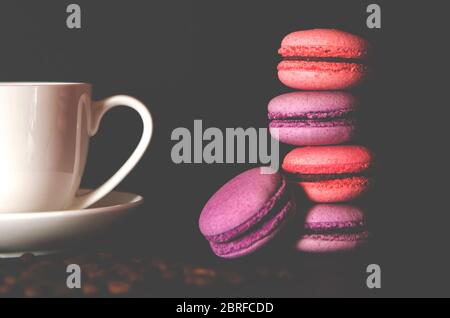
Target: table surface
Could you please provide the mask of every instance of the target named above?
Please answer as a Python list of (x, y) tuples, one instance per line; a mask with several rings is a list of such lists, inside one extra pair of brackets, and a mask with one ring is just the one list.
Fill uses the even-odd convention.
[[(246, 260), (228, 261), (212, 258), (206, 261), (175, 260), (169, 258), (150, 256), (132, 256), (123, 251), (73, 251), (68, 253), (45, 256), (34, 256), (26, 253), (20, 258), (0, 260), (0, 297), (340, 297), (349, 296), (356, 297), (377, 295), (375, 291), (368, 289), (365, 284), (365, 257), (360, 255), (309, 256), (279, 261), (258, 256)], [(81, 269), (81, 289), (69, 289), (65, 283), (69, 275), (66, 271), (68, 264), (78, 264)]]

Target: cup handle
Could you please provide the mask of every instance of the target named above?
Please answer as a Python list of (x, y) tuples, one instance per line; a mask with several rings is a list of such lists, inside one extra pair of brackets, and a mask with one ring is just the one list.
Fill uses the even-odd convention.
[(145, 105), (138, 100), (132, 97), (123, 95), (118, 95), (99, 101), (93, 102), (91, 107), (90, 116), (88, 114), (88, 131), (90, 136), (94, 136), (97, 132), (102, 118), (107, 111), (117, 106), (127, 106), (137, 111), (141, 118), (143, 123), (143, 129), (142, 136), (137, 146), (129, 158), (115, 174), (101, 186), (91, 192), (75, 197), (73, 201), (67, 209), (80, 209), (87, 208), (101, 199), (115, 188), (131, 171), (142, 157), (150, 142), (153, 130), (153, 123), (151, 115)]

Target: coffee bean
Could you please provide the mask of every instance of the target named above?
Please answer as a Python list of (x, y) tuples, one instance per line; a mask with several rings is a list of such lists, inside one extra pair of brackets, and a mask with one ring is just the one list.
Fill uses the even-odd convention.
[(151, 264), (152, 266), (157, 268), (160, 272), (164, 280), (171, 280), (175, 278), (176, 276), (176, 272), (173, 267), (169, 266), (170, 265), (166, 262), (161, 260), (155, 260), (151, 262)]
[(106, 271), (100, 268), (98, 265), (94, 264), (88, 264), (82, 266), (82, 271), (88, 278), (93, 280), (98, 279), (100, 279), (106, 276)]
[(0, 295), (4, 295), (8, 293), (10, 290), (9, 286), (0, 286)]
[(24, 288), (24, 296), (28, 298), (32, 298), (37, 297), (40, 295), (39, 291), (36, 287), (32, 286), (29, 286)]
[(131, 287), (129, 283), (118, 281), (113, 281), (108, 283), (108, 291), (113, 295), (122, 295), (127, 293), (130, 291)]
[(10, 286), (15, 285), (17, 281), (17, 278), (13, 276), (9, 275), (7, 276), (5, 276), (3, 280), (5, 285)]
[(233, 272), (227, 272), (223, 274), (226, 282), (233, 285), (237, 285), (243, 282), (242, 276), (237, 273)]
[(96, 294), (97, 294), (98, 290), (97, 286), (92, 283), (87, 282), (82, 285), (82, 291), (84, 295), (88, 296), (92, 296)]
[(209, 285), (213, 283), (216, 277), (216, 273), (214, 270), (206, 268), (191, 268), (187, 265), (184, 269), (184, 275), (185, 277), (184, 282), (188, 285), (204, 286)]
[(203, 276), (214, 277), (216, 276), (216, 272), (212, 269), (204, 268), (194, 268), (192, 271), (193, 274), (196, 275)]

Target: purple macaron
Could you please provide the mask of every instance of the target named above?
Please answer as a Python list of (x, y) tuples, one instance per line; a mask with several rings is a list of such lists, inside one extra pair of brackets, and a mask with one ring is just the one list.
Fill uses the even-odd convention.
[(366, 221), (366, 215), (362, 209), (350, 205), (334, 204), (320, 204), (312, 207), (305, 216), (304, 231), (297, 243), (297, 249), (303, 252), (316, 253), (337, 252), (353, 250), (367, 241), (368, 237), (368, 233)]
[(269, 103), (268, 107), (269, 127), (271, 136), (283, 143), (299, 146), (307, 146), (339, 144), (349, 142), (354, 136), (356, 125), (355, 114), (358, 104), (358, 100), (351, 94), (344, 92), (293, 92), (280, 95), (272, 99)]
[(254, 168), (238, 175), (221, 187), (208, 201), (202, 211), (199, 220), (200, 231), (209, 242), (214, 253), (220, 257), (233, 258), (248, 254), (263, 246), (275, 236), (286, 218), (294, 211), (295, 203), (285, 180), (280, 174), (261, 174), (260, 168)]

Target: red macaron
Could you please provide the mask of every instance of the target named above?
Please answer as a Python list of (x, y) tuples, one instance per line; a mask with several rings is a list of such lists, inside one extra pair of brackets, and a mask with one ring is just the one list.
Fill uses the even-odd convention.
[(287, 86), (292, 88), (304, 90), (338, 90), (350, 88), (357, 85), (366, 78), (368, 71), (367, 60), (370, 46), (368, 42), (360, 37), (346, 32), (334, 29), (313, 29), (290, 33), (282, 40), (281, 47), (278, 52), (283, 58), (278, 67), (278, 76), (281, 82)]
[(284, 159), (282, 166), (284, 172), (288, 175), (290, 179), (298, 183), (309, 199), (315, 202), (340, 202), (349, 201), (357, 198), (361, 195), (368, 189), (370, 182), (369, 172), (373, 162), (373, 157), (370, 151), (364, 147), (351, 145), (344, 145), (340, 146), (324, 146), (297, 148), (288, 153)]

